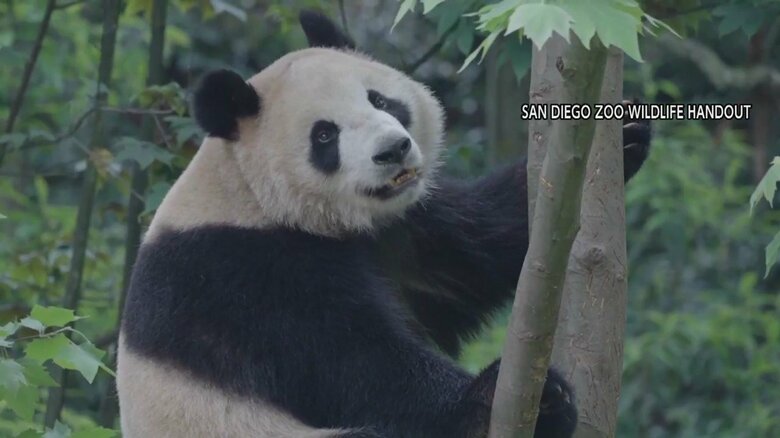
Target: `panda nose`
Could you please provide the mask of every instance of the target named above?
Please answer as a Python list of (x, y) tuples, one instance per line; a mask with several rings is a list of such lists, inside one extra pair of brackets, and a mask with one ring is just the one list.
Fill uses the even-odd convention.
[(401, 164), (411, 147), (411, 143), (410, 138), (406, 137), (401, 139), (394, 139), (378, 153), (372, 157), (373, 162), (379, 165)]

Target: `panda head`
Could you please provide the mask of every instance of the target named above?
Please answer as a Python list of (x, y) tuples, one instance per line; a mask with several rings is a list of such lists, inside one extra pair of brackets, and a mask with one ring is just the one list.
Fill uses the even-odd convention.
[(234, 72), (222, 70), (206, 74), (194, 96), (195, 118), (208, 135), (222, 140), (220, 147), (231, 149), (240, 174), (252, 191), (264, 216), (279, 224), (324, 234), (332, 234), (347, 231), (368, 231), (384, 220), (400, 215), (427, 192), (438, 164), (443, 127), (442, 110), (438, 102), (426, 88), (400, 72), (355, 52), (329, 48), (309, 48), (286, 55), (247, 81)]

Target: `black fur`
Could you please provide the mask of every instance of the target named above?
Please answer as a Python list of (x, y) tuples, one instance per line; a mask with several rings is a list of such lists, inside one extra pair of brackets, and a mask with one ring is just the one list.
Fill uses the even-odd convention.
[[(364, 436), (448, 438), (484, 437), (497, 368), (495, 364), (474, 378), (431, 349), (408, 329), (408, 317), (396, 300), (396, 295), (373, 262), (370, 239), (358, 236), (337, 240), (286, 229), (252, 230), (218, 225), (183, 231), (166, 231), (141, 248), (124, 311), (123, 335), (129, 349), (182, 370), (237, 395), (266, 399), (312, 426), (327, 428), (366, 428)], [(542, 412), (541, 424), (559, 424), (577, 416), (573, 403), (561, 412)], [(556, 405), (573, 396), (556, 391), (561, 384), (551, 379), (546, 385), (559, 385), (544, 392), (557, 398), (544, 403)], [(569, 437), (538, 429), (536, 437)]]
[(343, 32), (326, 16), (318, 12), (308, 10), (304, 10), (299, 13), (299, 21), (303, 29), (310, 47), (321, 47), (341, 49), (355, 49), (355, 44), (351, 38)]
[[(375, 90), (368, 90), (368, 98), (374, 107), (386, 112), (396, 118), (404, 127), (408, 129), (411, 123), (411, 113), (408, 106), (400, 100), (389, 98)], [(379, 101), (383, 104), (380, 106)]]
[(194, 95), (194, 113), (197, 123), (205, 130), (208, 135), (234, 141), (238, 139), (238, 120), (245, 117), (256, 116), (260, 112), (261, 100), (255, 89), (242, 79), (240, 75), (232, 71), (223, 69), (210, 72), (203, 77)]
[[(648, 155), (652, 133), (651, 130), (651, 125), (649, 120), (636, 120), (626, 117), (623, 122), (624, 168), (624, 178), (627, 181), (638, 171)], [(628, 105), (639, 102), (635, 100), (632, 102), (624, 102), (624, 105)]]
[[(526, 163), (522, 161), (471, 182), (444, 179), (437, 185), (441, 186), (427, 199), (411, 209), (404, 219), (390, 225), (378, 234), (378, 254), (391, 277), (401, 286), (403, 301), (415, 316), (418, 331), (431, 339), (444, 351), (453, 356), (459, 353), (461, 341), (478, 332), (484, 322), (511, 300), (528, 246), (527, 189)], [(650, 130), (648, 121), (626, 120), (624, 126), (624, 164), (626, 180), (634, 175), (645, 160), (649, 151)]]
[[(328, 121), (320, 120), (314, 123), (310, 131), (310, 153), (309, 160), (313, 167), (326, 174), (333, 174), (339, 169), (340, 165), (339, 137), (340, 129), (335, 123)], [(319, 137), (322, 132), (329, 133), (330, 137), (328, 141), (322, 141)]]

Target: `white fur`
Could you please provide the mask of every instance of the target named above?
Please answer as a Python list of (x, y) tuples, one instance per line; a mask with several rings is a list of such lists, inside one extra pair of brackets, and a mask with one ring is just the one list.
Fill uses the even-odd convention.
[[(262, 100), (260, 115), (240, 121), (239, 139), (236, 143), (208, 137), (194, 158), (160, 205), (145, 238), (146, 243), (167, 228), (182, 230), (206, 224), (223, 224), (259, 228), (283, 224), (319, 234), (335, 236), (354, 231), (370, 231), (381, 221), (401, 214), (427, 191), (438, 166), (443, 129), (442, 108), (426, 88), (397, 71), (358, 54), (326, 49), (305, 49), (285, 56), (248, 81), (258, 92)], [(279, 409), (257, 400), (240, 399), (170, 367), (129, 351), (120, 340), (117, 377), (124, 437), (331, 437), (339, 431), (311, 429)], [(409, 135), (413, 143), (408, 157), (409, 165), (421, 168), (422, 182), (397, 197), (384, 201), (360, 195), (361, 189), (383, 186), (392, 175), (370, 160), (386, 139)], [(326, 175), (314, 169), (309, 161), (310, 129), (315, 122), (323, 119), (335, 122), (341, 129), (339, 144), (341, 167), (334, 175)], [(395, 118), (372, 107), (367, 98), (367, 89), (374, 89), (391, 98), (404, 101), (411, 111), (412, 123), (408, 132)]]
[[(208, 137), (191, 164), (164, 199), (151, 225), (147, 238), (152, 238), (162, 227), (187, 228), (207, 223), (223, 223), (255, 227), (285, 225), (315, 233), (334, 236), (353, 231), (369, 231), (384, 220), (399, 215), (425, 194), (438, 167), (443, 131), (443, 110), (427, 88), (395, 70), (359, 54), (320, 48), (313, 48), (290, 53), (247, 81), (258, 91), (262, 101), (260, 116), (240, 120), (240, 134), (237, 143)], [(406, 134), (413, 140), (408, 162), (422, 169), (422, 182), (398, 196), (385, 201), (360, 195), (362, 189), (381, 186), (392, 176), (371, 161), (384, 140)], [(339, 142), (341, 167), (334, 175), (327, 175), (315, 170), (309, 161), (310, 127), (318, 120), (331, 120), (341, 127)], [(367, 98), (367, 89), (374, 89), (391, 98), (404, 101), (411, 111), (412, 124), (408, 132), (395, 118), (372, 107)]]
[(243, 399), (224, 393), (220, 390), (170, 367), (160, 364), (129, 351), (120, 338), (117, 368), (117, 385), (120, 403), (122, 435), (126, 438), (242, 438), (246, 437), (261, 438), (335, 438), (343, 431), (337, 430), (315, 429), (305, 425), (288, 414), (266, 403), (257, 400)]

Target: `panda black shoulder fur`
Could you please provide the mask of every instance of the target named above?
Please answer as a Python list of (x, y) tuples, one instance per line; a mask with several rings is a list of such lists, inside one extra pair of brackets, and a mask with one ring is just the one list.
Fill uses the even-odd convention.
[[(352, 43), (325, 17), (305, 13), (300, 19), (312, 45), (337, 48), (312, 48), (290, 53), (245, 82), (235, 73), (220, 70), (206, 76), (195, 96), (196, 119), (210, 136), (161, 204), (142, 245), (127, 298), (119, 344), (117, 377), (123, 433), (125, 437), (485, 437), (498, 362), (473, 377), (435, 350), (428, 339), (449, 353), (456, 353), (460, 339), (475, 331), (484, 319), (510, 299), (527, 247), (525, 183), (524, 162), (471, 182), (453, 182), (437, 175), (443, 129), (442, 108), (428, 90), (399, 72), (348, 49)], [(536, 437), (569, 437), (578, 421), (572, 390), (561, 376), (550, 370), (545, 386)], [(627, 178), (639, 168), (648, 151), (649, 125), (635, 122), (625, 125)]]

